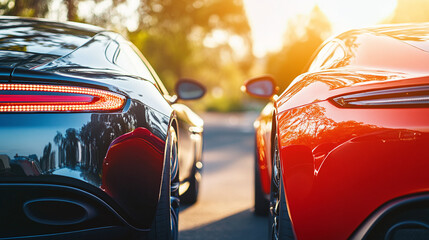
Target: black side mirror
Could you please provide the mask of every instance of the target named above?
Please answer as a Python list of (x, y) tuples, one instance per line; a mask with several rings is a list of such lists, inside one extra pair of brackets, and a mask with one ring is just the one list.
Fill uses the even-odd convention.
[(206, 88), (201, 84), (191, 79), (178, 79), (180, 80), (176, 83), (175, 90), (178, 99), (185, 100), (194, 100), (203, 97), (206, 92)]
[(274, 96), (277, 92), (278, 91), (278, 87), (276, 85), (274, 78), (270, 76), (260, 76), (262, 77), (253, 78), (249, 80), (246, 81), (242, 87), (242, 90), (250, 95), (254, 97), (263, 98), (270, 98)]

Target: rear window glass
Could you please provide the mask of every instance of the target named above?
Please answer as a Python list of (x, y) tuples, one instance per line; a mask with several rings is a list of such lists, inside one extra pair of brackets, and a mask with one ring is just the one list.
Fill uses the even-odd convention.
[(47, 54), (63, 56), (71, 52), (75, 49), (79, 47), (92, 38), (95, 33), (61, 24), (26, 21), (13, 21), (3, 22), (7, 19), (0, 19), (0, 50), (16, 51), (43, 54)]

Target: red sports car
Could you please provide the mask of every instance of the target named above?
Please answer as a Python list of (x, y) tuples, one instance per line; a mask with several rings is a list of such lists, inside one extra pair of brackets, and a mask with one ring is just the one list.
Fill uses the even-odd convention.
[(268, 76), (251, 79), (245, 83), (245, 90), (252, 95), (272, 99), (255, 122), (256, 134), (255, 205), (256, 213), (269, 212), (269, 239), (429, 239), (429, 24), (408, 24), (404, 25), (392, 25), (348, 31), (325, 42), (315, 56), (307, 72), (297, 77), (283, 93), (277, 97), (274, 80)]

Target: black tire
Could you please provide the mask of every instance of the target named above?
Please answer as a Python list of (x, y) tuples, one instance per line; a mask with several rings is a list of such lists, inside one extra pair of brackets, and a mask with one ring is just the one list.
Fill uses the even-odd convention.
[(281, 177), (281, 185), (280, 204), (280, 208), (279, 235), (279, 239), (284, 240), (295, 240), (295, 235), (294, 235), (291, 222), (286, 203), (285, 195), (283, 189), (284, 189), (283, 182), (283, 178)]
[(275, 147), (273, 153), (273, 167), (271, 185), (270, 201), (269, 214), (269, 224), (268, 228), (269, 234), (268, 240), (294, 240), (295, 236), (293, 232), (291, 221), (288, 212), (284, 191), (283, 178), (281, 173), (277, 142), (277, 135), (274, 140)]
[(265, 197), (265, 193), (263, 192), (262, 187), (259, 169), (257, 147), (255, 142), (255, 147), (254, 168), (254, 214), (264, 216), (268, 215), (269, 211), (269, 201), (270, 200)]
[(200, 171), (197, 167), (196, 164), (198, 163), (194, 163), (191, 176), (189, 180), (189, 187), (186, 192), (182, 195), (180, 197), (181, 203), (184, 204), (189, 204), (187, 205), (193, 204), (198, 200), (199, 188), (199, 180), (201, 175)]
[(163, 177), (162, 178), (162, 183), (160, 197), (157, 207), (155, 219), (152, 224), (151, 231), (149, 232), (148, 239), (153, 240), (178, 240), (178, 214), (180, 205), (180, 201), (178, 199), (178, 180), (177, 143), (177, 136), (173, 127), (170, 127), (166, 142)]

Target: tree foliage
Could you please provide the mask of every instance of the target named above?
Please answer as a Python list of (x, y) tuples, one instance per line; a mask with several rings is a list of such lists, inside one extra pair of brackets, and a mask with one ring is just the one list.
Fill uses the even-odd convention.
[[(67, 20), (85, 22), (115, 30), (125, 34), (143, 53), (156, 70), (170, 91), (174, 88), (175, 82), (182, 77), (194, 78), (206, 85), (209, 90), (209, 95), (203, 100), (205, 105), (217, 106), (220, 97), (223, 103), (232, 101), (234, 104), (224, 104), (223, 110), (230, 110), (232, 106), (240, 107), (241, 95), (239, 88), (243, 80), (247, 78), (247, 72), (253, 65), (252, 45), (250, 37), (250, 30), (244, 10), (242, 0), (140, 0), (138, 8), (130, 10), (123, 7), (131, 1), (125, 0), (61, 0), (64, 12), (56, 15), (67, 16)], [(49, 8), (55, 0), (0, 0), (0, 14), (33, 17), (46, 17), (50, 11), (60, 11), (62, 10)], [(242, 52), (238, 54), (231, 43), (231, 39), (239, 40)], [(211, 93), (212, 88), (223, 88), (224, 95), (214, 97)], [(133, 29), (128, 28), (127, 23), (134, 15), (138, 16), (135, 21), (137, 27)], [(94, 8), (86, 15), (79, 15), (81, 6)], [(216, 43), (207, 46), (207, 40)], [(100, 15), (100, 9), (104, 9)]]
[(284, 45), (282, 49), (277, 53), (273, 53), (268, 56), (266, 69), (268, 73), (274, 76), (281, 90), (284, 90), (291, 82), (297, 76), (306, 71), (306, 68), (312, 56), (317, 49), (329, 35), (331, 31), (331, 26), (328, 20), (321, 10), (316, 6), (312, 11), (309, 16), (300, 16), (295, 21), (289, 22), (289, 26), (288, 31), (285, 36)]
[(0, 14), (5, 15), (9, 15), (29, 17), (40, 17), (38, 18), (44, 17), (47, 13), (49, 9), (48, 7), (51, 0), (6, 0), (0, 2)]
[[(205, 105), (216, 110), (230, 110), (240, 104), (241, 98), (239, 88), (249, 69), (252, 65), (253, 57), (251, 50), (250, 28), (247, 21), (241, 1), (233, 0), (194, 0), (190, 1), (158, 0), (143, 0), (139, 8), (140, 18), (139, 29), (129, 34), (130, 38), (146, 56), (166, 83), (167, 87), (171, 90), (176, 80), (182, 77), (190, 77), (202, 82), (210, 89), (217, 88), (223, 89), (223, 95), (219, 97), (212, 96), (209, 90), (209, 96), (204, 99)], [(240, 38), (246, 48), (246, 55), (238, 58), (228, 40), (234, 36)], [(226, 40), (218, 42), (215, 46), (208, 47), (203, 43), (212, 37), (215, 32), (227, 35)], [(223, 105), (217, 102), (223, 101)]]

